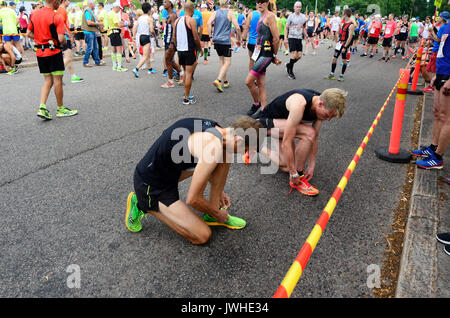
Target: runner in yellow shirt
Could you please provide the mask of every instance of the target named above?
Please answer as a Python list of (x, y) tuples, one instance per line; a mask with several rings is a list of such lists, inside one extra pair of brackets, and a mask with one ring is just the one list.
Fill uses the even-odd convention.
[(120, 3), (121, 2), (117, 1), (113, 4), (113, 8), (105, 16), (106, 23), (109, 27), (107, 34), (109, 35), (112, 50), (111, 51), (111, 57), (113, 66), (112, 69), (116, 71), (124, 72), (128, 70), (128, 69), (122, 67), (122, 51), (123, 51), (121, 35), (121, 28), (127, 26), (124, 22), (120, 21), (119, 15), (120, 7)]

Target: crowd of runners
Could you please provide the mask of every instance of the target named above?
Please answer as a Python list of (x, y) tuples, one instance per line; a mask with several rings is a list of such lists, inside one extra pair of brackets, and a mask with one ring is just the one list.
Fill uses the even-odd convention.
[[(198, 63), (208, 64), (210, 55), (217, 54), (220, 62), (216, 78), (209, 87), (223, 95), (232, 86), (227, 76), (233, 53), (243, 49), (248, 52), (248, 74), (242, 81), (248, 88), (252, 102), (249, 110), (243, 109), (244, 116), (228, 127), (221, 127), (216, 121), (199, 118), (186, 118), (175, 123), (164, 131), (137, 166), (134, 177), (134, 191), (128, 197), (125, 223), (132, 232), (142, 230), (141, 220), (146, 213), (151, 213), (175, 231), (197, 245), (206, 242), (211, 234), (208, 225), (220, 225), (235, 229), (243, 228), (246, 221), (228, 214), (230, 199), (223, 191), (233, 154), (242, 152), (245, 163), (253, 161), (253, 153), (258, 152), (276, 163), (281, 170), (289, 173), (290, 186), (308, 196), (317, 195), (320, 191), (309, 183), (314, 174), (320, 129), (324, 122), (344, 115), (348, 93), (336, 87), (320, 92), (307, 89), (298, 89), (282, 93), (272, 101), (267, 100), (265, 77), (269, 68), (282, 63), (277, 54), (290, 55), (285, 67), (288, 79), (296, 80), (302, 56), (308, 54), (315, 55), (320, 45), (330, 50), (331, 71), (324, 79), (334, 80), (338, 62), (341, 58), (341, 69), (338, 80), (342, 82), (352, 56), (375, 58), (384, 64), (396, 58), (413, 59), (420, 44), (425, 48), (424, 61), (424, 78), (430, 83), (424, 90), (435, 94), (436, 127), (432, 145), (412, 152), (416, 156), (425, 158), (417, 163), (422, 168), (443, 168), (442, 156), (449, 143), (450, 45), (448, 41), (450, 14), (442, 11), (438, 17), (415, 18), (375, 15), (368, 17), (348, 8), (331, 16), (313, 11), (302, 13), (302, 2), (296, 2), (291, 11), (277, 11), (269, 0), (257, 0), (255, 10), (225, 0), (200, 2), (164, 0), (162, 7), (145, 1), (139, 9), (126, 1), (115, 1), (107, 11), (103, 3), (89, 0), (73, 7), (68, 0), (46, 0), (44, 4), (36, 5), (28, 15), (22, 7), (17, 11), (14, 3), (0, 2), (0, 18), (3, 36), (0, 46), (0, 71), (15, 75), (27, 49), (35, 49), (39, 68), (44, 77), (37, 116), (47, 120), (53, 119), (46, 105), (52, 86), (57, 100), (57, 117), (75, 116), (78, 112), (63, 106), (63, 79), (65, 68), (69, 69), (72, 83), (83, 82), (76, 74), (71, 58), (84, 55), (82, 67), (105, 67), (103, 52), (110, 51), (111, 72), (127, 72), (126, 64), (136, 58), (137, 64), (127, 75), (130, 81), (140, 79), (143, 72), (151, 75), (159, 72), (153, 66), (156, 48), (164, 49), (162, 75), (168, 78), (161, 85), (162, 90), (184, 85), (183, 105), (191, 105), (198, 100), (190, 92)], [(250, 130), (265, 131), (265, 136), (278, 139), (281, 147), (275, 150), (262, 146), (259, 139), (253, 148), (247, 134)], [(186, 202), (180, 201), (177, 183), (192, 176)], [(191, 160), (176, 163), (171, 156), (180, 144), (186, 146), (180, 151)], [(182, 128), (188, 131), (186, 139), (172, 140), (172, 131)], [(205, 199), (203, 193), (208, 182), (211, 186), (209, 199)], [(202, 220), (190, 207), (205, 214)]]

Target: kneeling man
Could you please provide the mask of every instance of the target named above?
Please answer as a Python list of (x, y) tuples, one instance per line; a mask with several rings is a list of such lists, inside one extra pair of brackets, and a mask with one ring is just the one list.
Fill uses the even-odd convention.
[[(134, 185), (135, 193), (131, 192), (128, 196), (126, 218), (125, 222), (128, 229), (133, 232), (139, 232), (142, 228), (141, 220), (145, 213), (150, 213), (193, 244), (202, 244), (207, 242), (212, 234), (209, 226), (219, 225), (234, 229), (242, 229), (247, 223), (242, 219), (228, 215), (227, 209), (230, 205), (230, 198), (223, 192), (233, 154), (239, 152), (243, 153), (248, 150), (250, 142), (248, 131), (255, 129), (255, 136), (259, 136), (259, 129), (263, 127), (258, 121), (248, 117), (242, 117), (229, 127), (223, 128), (215, 121), (197, 118), (187, 118), (178, 121), (164, 131), (137, 166), (134, 175)], [(178, 183), (192, 176), (186, 202), (179, 200)], [(208, 182), (211, 184), (209, 200), (205, 199), (204, 192)], [(203, 219), (191, 210), (192, 208), (204, 214)]]

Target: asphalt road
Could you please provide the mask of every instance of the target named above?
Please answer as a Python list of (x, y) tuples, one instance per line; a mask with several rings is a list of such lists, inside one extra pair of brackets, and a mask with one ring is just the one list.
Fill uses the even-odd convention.
[[(129, 232), (124, 224), (127, 194), (133, 190), (133, 172), (137, 163), (164, 129), (180, 118), (195, 116), (213, 119), (226, 126), (251, 106), (251, 98), (244, 81), (248, 71), (248, 55), (243, 49), (234, 55), (229, 74), (230, 88), (220, 95), (211, 84), (218, 72), (218, 58), (213, 49), (209, 65), (198, 65), (192, 91), (198, 99), (196, 105), (182, 105), (183, 87), (165, 90), (158, 87), (166, 80), (162, 76), (162, 51), (155, 56), (158, 74), (148, 75), (141, 71), (141, 79), (135, 79), (131, 71), (124, 73), (112, 72), (110, 59), (106, 59), (107, 67), (85, 69), (80, 62), (75, 63), (76, 73), (85, 79), (85, 83), (73, 84), (65, 77), (65, 106), (79, 110), (78, 116), (45, 122), (36, 117), (42, 80), (37, 68), (27, 68), (13, 76), (0, 75), (0, 215), (0, 297), (272, 297), (317, 220), (397, 79), (399, 70), (406, 62), (379, 63), (376, 59), (353, 56), (344, 83), (322, 79), (330, 70), (332, 51), (322, 45), (317, 56), (308, 55), (294, 66), (297, 80), (288, 80), (284, 66), (271, 65), (267, 71), (268, 101), (289, 90), (296, 88), (312, 88), (320, 91), (330, 87), (339, 87), (349, 91), (348, 105), (344, 118), (323, 124), (315, 174), (311, 183), (320, 189), (319, 197), (312, 198), (296, 193), (286, 196), (289, 190), (287, 174), (261, 175), (259, 165), (233, 164), (225, 189), (232, 199), (231, 214), (247, 219), (248, 226), (239, 232), (216, 227), (209, 242), (203, 246), (193, 246), (150, 215), (143, 221), (144, 229), (138, 234)], [(373, 297), (372, 290), (367, 287), (367, 267), (372, 264), (381, 265), (394, 209), (397, 205), (406, 173), (406, 166), (388, 163), (377, 159), (373, 150), (389, 143), (394, 101), (390, 103), (374, 133), (341, 199), (294, 292), (291, 297)], [(402, 148), (409, 149), (416, 98), (409, 96), (403, 125)], [(70, 274), (66, 270), (71, 263), (80, 266), (81, 288), (69, 288), (66, 281)], [(52, 94), (47, 105), (52, 113), (56, 112), (55, 98)], [(184, 181), (180, 186), (181, 197), (185, 197), (190, 181)]]

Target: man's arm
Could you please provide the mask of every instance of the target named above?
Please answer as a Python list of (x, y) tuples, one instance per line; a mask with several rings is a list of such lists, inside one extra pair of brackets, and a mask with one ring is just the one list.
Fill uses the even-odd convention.
[(290, 24), (289, 18), (288, 18), (285, 25), (285, 37), (284, 42), (286, 43), (288, 42), (289, 28), (289, 22)]
[(247, 41), (247, 37), (251, 20), (252, 18), (252, 13), (254, 12), (251, 12), (248, 16), (248, 18), (244, 21), (243, 30), (242, 39), (243, 43), (243, 47), (245, 50), (245, 44)]
[[(291, 176), (297, 173), (295, 162), (295, 158), (294, 139), (296, 135), (296, 130), (302, 119), (304, 111), (306, 105), (306, 101), (304, 97), (298, 94), (296, 94), (289, 97), (286, 101), (286, 107), (289, 111), (289, 115), (286, 122), (286, 125), (281, 145), (281, 149), (286, 160), (287, 167)], [(299, 180), (299, 176), (290, 180), (294, 182), (294, 184), (298, 184)]]
[[(152, 34), (155, 39), (157, 38), (156, 35), (153, 25), (154, 20), (153, 19), (150, 15), (147, 22), (149, 26), (149, 30), (151, 34)], [(137, 20), (136, 23), (137, 25)]]
[[(217, 220), (218, 222), (223, 223), (228, 219), (228, 213), (225, 211), (218, 208), (204, 197), (204, 192), (208, 182), (218, 166), (223, 154), (222, 143), (215, 137), (208, 133), (200, 133), (199, 135), (190, 137), (194, 143), (190, 153), (199, 160), (193, 174), (191, 184), (188, 191), (186, 202), (193, 208), (203, 213), (208, 214)], [(207, 157), (212, 154), (204, 149), (210, 149), (213, 153), (212, 158)]]
[(234, 26), (237, 33), (237, 42), (240, 42), (241, 40), (241, 31), (239, 25), (235, 16), (234, 11), (230, 10), (228, 13), (229, 19), (231, 18), (231, 21)]
[(11, 66), (14, 67), (16, 59), (15, 60), (15, 55), (12, 49), (12, 46), (10, 45), (6, 45), (6, 43), (4, 46), (4, 50), (7, 52), (10, 57), (11, 61)]
[(350, 45), (352, 41), (353, 37), (353, 33), (355, 29), (355, 25), (353, 24), (352, 23), (349, 27), (349, 33), (348, 33), (349, 35), (347, 40), (344, 47), (349, 48)]
[(193, 37), (195, 44), (196, 45), (198, 50), (201, 51), (201, 45), (200, 40), (198, 35), (197, 26), (196, 20), (192, 17), (189, 20), (189, 24), (190, 24), (193, 36)]
[(216, 10), (215, 12), (213, 12), (209, 20), (208, 21), (207, 28), (209, 36), (211, 39), (212, 41), (212, 23), (214, 22), (216, 14)]
[(307, 179), (308, 182), (313, 176), (315, 168), (317, 155), (318, 151), (319, 141), (319, 134), (322, 123), (322, 120), (315, 120), (312, 126), (314, 128), (315, 132), (315, 138), (310, 154), (307, 159), (308, 160), (308, 164), (307, 168), (304, 173), (306, 179)]

